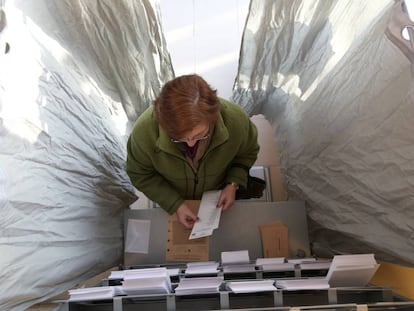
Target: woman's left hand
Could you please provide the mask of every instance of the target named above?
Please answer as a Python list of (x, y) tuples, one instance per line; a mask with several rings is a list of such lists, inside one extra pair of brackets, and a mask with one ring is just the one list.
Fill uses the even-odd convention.
[(230, 184), (228, 184), (222, 191), (219, 198), (217, 206), (218, 208), (222, 208), (222, 211), (224, 211), (228, 209), (233, 205), (235, 201), (235, 197), (237, 189), (232, 185)]
[(178, 209), (177, 208), (176, 215), (178, 220), (185, 228), (190, 229), (194, 226), (195, 222), (198, 220), (198, 216), (195, 215), (184, 202)]

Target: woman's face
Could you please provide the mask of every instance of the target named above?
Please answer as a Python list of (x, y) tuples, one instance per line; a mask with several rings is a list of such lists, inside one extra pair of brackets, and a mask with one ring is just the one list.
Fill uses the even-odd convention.
[(180, 143), (186, 143), (189, 147), (193, 147), (198, 141), (203, 140), (209, 138), (209, 124), (203, 123), (196, 125), (191, 131), (185, 133), (184, 137), (178, 138), (180, 139), (173, 140), (173, 142)]

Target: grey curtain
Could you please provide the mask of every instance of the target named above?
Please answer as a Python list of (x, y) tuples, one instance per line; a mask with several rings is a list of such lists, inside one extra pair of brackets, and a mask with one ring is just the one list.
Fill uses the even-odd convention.
[(414, 124), (414, 83), (409, 60), (385, 35), (394, 1), (359, 2), (350, 0), (326, 1), (289, 0), (269, 1), (252, 0), (245, 29), (233, 99), (251, 113), (262, 113), (271, 121), (280, 153), (282, 170), (291, 199), (301, 199), (307, 202), (312, 247), (316, 255), (325, 256), (347, 253), (374, 252), (378, 259), (412, 265), (414, 261), (412, 256), (414, 224)]
[[(100, 0), (52, 1), (8, 1), (0, 3), (8, 22), (0, 34), (0, 177), (0, 279), (1, 285), (0, 310), (20, 310), (61, 293), (85, 280), (121, 263), (123, 252), (123, 210), (137, 198), (124, 169), (126, 154), (126, 138), (135, 119), (149, 105), (162, 84), (174, 76), (160, 26), (157, 7), (153, 7), (150, 1), (120, 1)], [(6, 55), (3, 48), (7, 42), (11, 48)]]

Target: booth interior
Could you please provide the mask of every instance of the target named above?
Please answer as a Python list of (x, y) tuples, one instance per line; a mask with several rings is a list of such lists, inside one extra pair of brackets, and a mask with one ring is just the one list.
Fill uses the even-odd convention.
[[(414, 164), (414, 0), (339, 1), (307, 0), (235, 0), (231, 1), (163, 0), (77, 0), (47, 1), (0, 0), (0, 255), (1, 271), (0, 311), (261, 310), (414, 310), (414, 221), (413, 204)], [(179, 75), (199, 73), (222, 97), (240, 106), (257, 126), (260, 153), (249, 174), (266, 181), (262, 197), (237, 201), (228, 211), (211, 214), (207, 227), (196, 235), (135, 189), (126, 171), (127, 141), (137, 119), (151, 106), (165, 83)], [(204, 199), (186, 202), (198, 213), (204, 209)]]
[[(191, 230), (180, 225), (175, 217), (156, 206), (148, 209), (131, 209), (125, 212), (125, 249), (123, 265), (99, 281), (98, 289), (118, 288), (109, 292), (88, 292), (86, 288), (72, 291), (69, 299), (62, 302), (66, 310), (234, 310), (414, 310), (414, 301), (395, 292), (393, 288), (372, 283), (373, 275), (378, 274), (380, 265), (373, 254), (340, 255), (333, 258), (319, 258), (312, 253), (309, 241), (305, 201), (268, 202), (260, 200), (240, 200), (229, 210), (221, 214), (219, 226), (212, 235), (190, 240)], [(201, 201), (186, 201), (196, 213), (200, 209)]]

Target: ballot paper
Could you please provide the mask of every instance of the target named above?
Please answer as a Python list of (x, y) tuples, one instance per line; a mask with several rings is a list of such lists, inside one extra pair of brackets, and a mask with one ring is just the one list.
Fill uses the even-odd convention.
[(313, 262), (307, 262), (301, 263), (299, 264), (299, 268), (302, 270), (327, 270), (330, 268), (331, 262), (330, 260), (317, 260)]
[(338, 255), (334, 256), (327, 274), (326, 279), (328, 280), (331, 287), (339, 287), (366, 286), (377, 270), (379, 266), (375, 259), (374, 254), (355, 254), (353, 255)]
[(254, 292), (275, 291), (276, 287), (274, 285), (274, 280), (264, 280), (240, 281), (235, 281), (227, 282), (227, 286), (232, 292), (237, 293), (249, 293)]
[(308, 257), (304, 258), (291, 258), (287, 259), (287, 262), (297, 264), (307, 263), (311, 263), (316, 262), (317, 259), (313, 257)]
[(249, 255), (248, 250), (241, 250), (239, 251), (226, 251), (221, 253), (221, 257), (222, 269), (224, 273), (228, 273), (249, 272), (255, 272), (255, 263), (250, 263), (250, 259)]
[(125, 270), (122, 284), (121, 288), (125, 293), (129, 295), (158, 294), (164, 294), (171, 293), (172, 289), (170, 277), (166, 268), (162, 267), (163, 268), (155, 268), (135, 269)]
[(165, 277), (152, 277), (150, 278), (140, 278), (124, 280), (122, 284), (121, 289), (128, 295), (137, 295), (158, 294), (166, 294), (171, 293), (171, 287), (168, 281)]
[(108, 277), (109, 280), (123, 279), (124, 275), (124, 270), (114, 270), (116, 271), (111, 271), (110, 275)]
[(285, 257), (270, 257), (266, 258), (257, 258), (256, 261), (256, 266), (259, 266), (267, 264), (282, 264), (286, 262), (285, 259)]
[(223, 265), (222, 267), (223, 273), (243, 273), (254, 272), (256, 271), (254, 263), (248, 263), (246, 264), (233, 264)]
[(238, 251), (225, 251), (221, 253), (221, 259), (222, 265), (235, 264), (248, 264), (250, 261), (248, 250), (240, 250)]
[(218, 228), (221, 214), (221, 208), (217, 208), (217, 204), (221, 193), (221, 189), (216, 191), (210, 191), (204, 192), (201, 200), (199, 209), (198, 214), (198, 221), (194, 225), (191, 233), (188, 239), (195, 239), (212, 235), (213, 231)]
[(174, 277), (179, 276), (180, 272), (180, 268), (169, 268), (168, 267), (167, 272), (170, 277)]
[(195, 277), (187, 278), (182, 278), (179, 283), (175, 290), (175, 294), (179, 296), (180, 295), (204, 294), (214, 293), (218, 293), (221, 285), (224, 279), (224, 276), (217, 276), (215, 277), (207, 277), (193, 278)]
[(327, 289), (330, 287), (328, 282), (327, 279), (323, 278), (305, 278), (303, 279), (292, 279), (276, 280), (275, 284), (277, 288), (279, 288), (287, 290), (316, 290)]
[[(109, 281), (110, 280), (124, 279), (125, 275), (127, 275), (127, 278), (134, 274), (136, 270), (137, 271), (147, 271), (145, 272), (152, 271), (147, 269), (135, 269), (121, 270), (117, 270), (111, 271), (110, 275), (108, 277)], [(170, 277), (177, 276), (178, 276), (180, 272), (180, 268), (167, 268), (167, 273)], [(158, 270), (160, 268), (154, 268)], [(153, 268), (148, 268), (151, 269)]]
[(120, 286), (101, 286), (97, 287), (92, 287), (73, 289), (69, 290), (69, 301), (76, 301), (97, 300), (112, 299), (112, 297), (119, 295), (124, 295), (124, 292), (122, 291)]
[(287, 262), (285, 257), (269, 257), (267, 258), (257, 258), (255, 264), (257, 268), (263, 271), (292, 271), (296, 268), (294, 263)]
[(259, 269), (263, 271), (294, 271), (295, 269), (295, 264), (287, 262), (283, 263), (265, 263), (255, 266)]
[(187, 263), (187, 266), (185, 272), (186, 275), (207, 274), (217, 274), (219, 271), (218, 266), (219, 268), (219, 263), (215, 261), (208, 261), (206, 262), (191, 262)]

